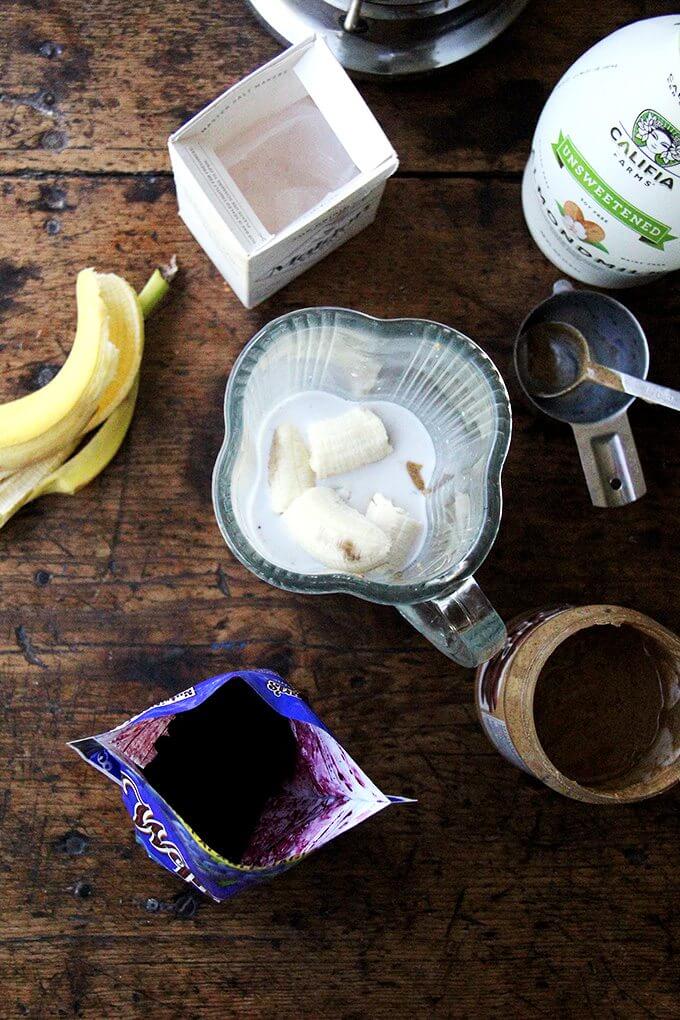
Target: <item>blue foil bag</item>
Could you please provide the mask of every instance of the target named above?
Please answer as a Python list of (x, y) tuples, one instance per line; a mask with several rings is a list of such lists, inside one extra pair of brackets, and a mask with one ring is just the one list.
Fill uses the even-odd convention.
[[(152, 859), (218, 902), (285, 870), (327, 842), (401, 798), (385, 796), (362, 771), (293, 688), (275, 673), (265, 670), (248, 670), (215, 676), (153, 706), (110, 731), (69, 744), (87, 762), (119, 786), (125, 806), (135, 826), (136, 838)], [(239, 860), (229, 860), (206, 843), (154, 787), (144, 773), (158, 765), (159, 748), (167, 737), (173, 720), (201, 706), (205, 719), (205, 703), (227, 684), (243, 684), (289, 725), (292, 736), (286, 735), (291, 748), (290, 769), (270, 795), (255, 820)], [(189, 790), (189, 796), (212, 798), (219, 823), (229, 828), (229, 803), (220, 798), (220, 774), (210, 774)], [(213, 706), (236, 691), (236, 686), (214, 699)], [(257, 739), (248, 744), (249, 753), (258, 755)], [(263, 745), (261, 751), (264, 756), (271, 750)], [(189, 722), (184, 718), (175, 728)], [(240, 783), (238, 774), (231, 780)]]

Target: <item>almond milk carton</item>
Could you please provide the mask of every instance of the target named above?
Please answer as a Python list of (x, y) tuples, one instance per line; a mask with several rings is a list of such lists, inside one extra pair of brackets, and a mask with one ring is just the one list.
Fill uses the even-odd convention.
[(680, 14), (641, 21), (622, 28), (591, 48), (566, 72), (550, 96), (539, 120), (523, 181), (522, 198), (525, 217), (532, 236), (547, 258), (563, 271), (586, 284), (612, 288), (648, 283), (680, 267)]

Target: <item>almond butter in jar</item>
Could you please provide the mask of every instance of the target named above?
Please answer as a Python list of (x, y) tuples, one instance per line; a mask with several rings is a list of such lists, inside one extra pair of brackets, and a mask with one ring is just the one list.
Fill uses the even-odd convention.
[(488, 738), (507, 760), (568, 797), (591, 803), (629, 803), (662, 793), (680, 780), (680, 638), (645, 615), (623, 607), (596, 605), (545, 610), (510, 623), (505, 648), (476, 671), (477, 714)]

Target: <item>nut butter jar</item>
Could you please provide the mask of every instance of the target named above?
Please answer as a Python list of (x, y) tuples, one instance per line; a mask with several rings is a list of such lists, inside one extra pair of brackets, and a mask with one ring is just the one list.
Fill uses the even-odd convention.
[(648, 617), (631, 609), (606, 605), (545, 609), (510, 623), (505, 648), (476, 671), (476, 700), (479, 719), (488, 738), (506, 759), (560, 793), (577, 800), (598, 804), (626, 803), (644, 799), (666, 791), (680, 780), (680, 638)]

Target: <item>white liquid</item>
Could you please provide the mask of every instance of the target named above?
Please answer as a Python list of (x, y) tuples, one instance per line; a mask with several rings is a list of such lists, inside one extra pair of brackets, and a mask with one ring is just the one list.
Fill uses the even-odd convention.
[[(337, 490), (350, 505), (364, 514), (373, 495), (379, 492), (421, 524), (421, 532), (409, 559), (411, 563), (417, 556), (425, 541), (427, 531), (426, 500), (411, 478), (406, 466), (408, 461), (422, 465), (421, 474), (426, 489), (434, 472), (436, 456), (430, 435), (417, 417), (407, 408), (388, 401), (360, 402), (380, 417), (385, 427), (393, 449), (391, 454), (381, 461), (318, 481), (318, 485)], [(307, 427), (312, 422), (339, 416), (357, 404), (330, 393), (319, 391), (309, 391), (294, 395), (277, 405), (262, 423), (257, 443), (258, 459), (257, 472), (247, 512), (254, 544), (261, 556), (278, 566), (301, 574), (315, 574), (332, 572), (300, 547), (291, 536), (283, 518), (272, 510), (268, 482), (268, 461), (274, 431), (280, 424), (287, 422), (296, 425), (307, 442)], [(371, 576), (380, 577), (380, 570), (375, 570)]]

